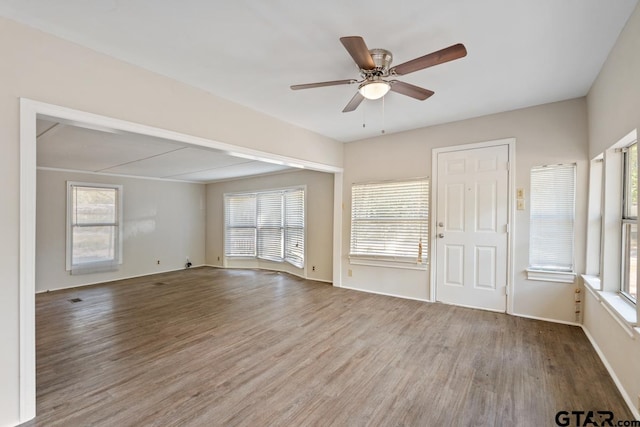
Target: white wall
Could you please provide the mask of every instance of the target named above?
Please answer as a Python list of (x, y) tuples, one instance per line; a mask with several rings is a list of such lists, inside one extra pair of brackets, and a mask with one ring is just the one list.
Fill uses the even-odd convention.
[[(634, 129), (640, 129), (640, 4), (629, 19), (590, 91), (587, 97), (589, 124), (589, 149), (590, 157), (594, 157), (611, 146)], [(629, 401), (636, 406), (640, 390), (640, 334), (629, 336), (613, 318), (611, 314), (591, 295), (587, 293), (584, 306), (584, 326), (611, 369), (620, 382)], [(611, 284), (602, 284), (606, 287)]]
[[(314, 280), (332, 282), (333, 232), (333, 174), (305, 170), (216, 183), (207, 185), (207, 228), (206, 249), (207, 265), (222, 266), (224, 259), (224, 200), (222, 196), (226, 193), (264, 190), (306, 185), (306, 248), (305, 269), (300, 269), (285, 263), (275, 263), (263, 260), (246, 262), (229, 260), (226, 267), (244, 267), (263, 268), (286, 271)], [(312, 270), (312, 265), (316, 267), (315, 271)]]
[[(529, 196), (529, 176), (531, 167), (538, 165), (577, 162), (576, 222), (576, 260), (578, 273), (584, 270), (584, 257), (588, 175), (586, 99), (581, 98), (498, 114), (350, 143), (345, 145), (344, 197), (345, 203), (344, 212), (350, 212), (351, 187), (352, 183), (426, 176), (431, 176), (431, 152), (433, 148), (516, 137), (515, 187), (523, 188)], [(526, 280), (525, 270), (528, 266), (529, 214), (528, 208), (515, 214), (515, 257), (514, 310), (517, 314), (574, 323), (574, 285)], [(343, 286), (419, 299), (428, 299), (430, 295), (429, 273), (422, 271), (352, 265), (348, 261), (350, 229), (350, 215), (345, 215), (343, 223)], [(352, 269), (352, 278), (347, 274)]]
[(0, 17), (0, 83), (0, 146), (2, 150), (0, 161), (0, 268), (2, 286), (0, 286), (0, 341), (6, 350), (0, 353), (0, 425), (15, 425), (19, 420), (19, 226), (20, 222), (19, 211), (19, 98), (23, 97), (196, 136), (250, 148), (338, 167), (342, 166), (342, 144), (214, 96), (206, 92), (117, 60)]
[[(36, 292), (101, 282), (183, 268), (188, 256), (193, 265), (203, 265), (205, 260), (205, 185), (154, 180), (116, 177), (43, 170), (39, 170), (37, 176), (36, 272)], [(72, 276), (65, 269), (66, 243), (66, 180), (94, 183), (117, 184), (123, 185), (123, 262), (117, 271)]]

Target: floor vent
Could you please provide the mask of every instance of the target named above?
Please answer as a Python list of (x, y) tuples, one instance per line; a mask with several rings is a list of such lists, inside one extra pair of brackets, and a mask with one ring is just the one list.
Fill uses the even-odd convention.
[(81, 302), (84, 301), (80, 298), (73, 298), (69, 300), (72, 304), (73, 303)]

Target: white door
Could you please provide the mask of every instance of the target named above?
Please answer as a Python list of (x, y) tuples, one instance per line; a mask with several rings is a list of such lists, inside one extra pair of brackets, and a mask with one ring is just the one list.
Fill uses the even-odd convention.
[(446, 303), (506, 312), (508, 205), (508, 172), (509, 147), (505, 145), (439, 153), (437, 159), (436, 272), (436, 300)]

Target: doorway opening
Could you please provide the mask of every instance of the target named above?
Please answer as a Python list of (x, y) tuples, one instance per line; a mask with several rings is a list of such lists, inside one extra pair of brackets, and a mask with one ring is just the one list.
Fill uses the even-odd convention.
[(189, 147), (218, 151), (237, 157), (307, 169), (333, 174), (334, 179), (333, 238), (333, 286), (340, 286), (341, 217), (342, 183), (342, 168), (269, 153), (149, 126), (22, 98), (20, 102), (20, 239), (19, 290), (20, 324), (19, 328), (20, 340), (20, 421), (25, 422), (36, 416), (35, 302), (36, 228), (37, 128), (37, 119), (51, 120), (57, 123), (110, 132), (122, 132), (167, 140)]

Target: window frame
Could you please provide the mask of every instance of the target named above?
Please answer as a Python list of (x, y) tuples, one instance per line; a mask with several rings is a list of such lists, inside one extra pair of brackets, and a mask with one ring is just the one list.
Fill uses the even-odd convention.
[[(358, 183), (353, 183), (351, 187), (351, 220), (349, 250), (349, 259), (351, 264), (355, 264), (426, 270), (429, 260), (429, 236), (430, 206), (429, 202), (431, 181), (428, 177)], [(360, 201), (354, 197), (355, 189), (359, 187), (364, 188), (368, 186), (396, 186), (402, 184), (414, 185), (421, 183), (425, 186), (421, 190), (423, 199), (420, 203), (424, 205), (417, 210), (424, 210), (425, 217), (404, 217), (390, 218), (381, 216), (376, 218), (358, 218), (356, 212), (363, 210), (356, 204)], [(354, 252), (354, 238), (355, 223), (362, 221), (395, 223), (402, 222), (413, 222), (420, 225), (418, 242), (415, 255), (404, 255), (400, 253), (390, 254)]]
[[(630, 162), (632, 150), (634, 152), (636, 165), (636, 181), (637, 177), (638, 158), (637, 155), (637, 140), (622, 148), (622, 196), (621, 241), (620, 264), (621, 267), (619, 293), (626, 300), (633, 305), (637, 305), (637, 297), (634, 298), (630, 291), (630, 275), (629, 273), (631, 261), (631, 230), (635, 225), (637, 237), (637, 223), (638, 219), (637, 208), (637, 194), (636, 199), (635, 210), (633, 203), (632, 190), (633, 184), (630, 169)], [(637, 264), (637, 242), (636, 244), (636, 266)], [(637, 276), (636, 278), (636, 290), (637, 288)], [(631, 149), (635, 146), (635, 150)]]
[(596, 259), (588, 259), (587, 274), (582, 275), (584, 287), (605, 309), (622, 329), (631, 337), (640, 332), (638, 320), (640, 316), (640, 305), (634, 304), (622, 295), (620, 291), (623, 278), (622, 257), (624, 243), (622, 237), (622, 219), (624, 215), (622, 199), (624, 195), (623, 181), (624, 166), (623, 157), (624, 149), (639, 140), (637, 129), (633, 129), (614, 144), (595, 157), (591, 162), (602, 160), (602, 169), (600, 185), (589, 186), (589, 202), (599, 202), (601, 220), (599, 225), (594, 222), (589, 223), (589, 233), (599, 232), (600, 247), (599, 252), (599, 268), (593, 265)]
[[(66, 251), (65, 269), (72, 274), (83, 274), (116, 270), (118, 265), (123, 264), (123, 198), (123, 185), (115, 184), (95, 183), (75, 181), (66, 181)], [(112, 189), (116, 191), (115, 223), (91, 223), (83, 224), (82, 227), (97, 226), (106, 226), (115, 228), (114, 236), (115, 242), (114, 259), (78, 264), (73, 264), (73, 248), (74, 242), (73, 235), (74, 229), (79, 226), (73, 223), (73, 213), (74, 209), (73, 188), (83, 188)]]
[[(240, 192), (226, 193), (223, 195), (224, 203), (224, 255), (225, 259), (246, 260), (262, 260), (279, 263), (287, 263), (297, 268), (304, 269), (306, 260), (306, 200), (307, 192), (306, 185), (290, 187), (246, 192)], [(254, 255), (236, 255), (228, 254), (228, 239), (229, 221), (227, 217), (228, 213), (228, 204), (231, 197), (253, 197), (255, 205), (254, 209), (255, 215), (254, 226), (246, 226), (241, 228), (254, 229)], [(281, 214), (278, 227), (272, 224), (261, 226), (260, 217), (259, 201), (260, 195), (269, 196), (267, 195), (280, 194), (281, 208)], [(262, 254), (260, 248), (261, 230), (267, 231), (280, 230), (281, 236), (281, 257), (275, 257)], [(287, 224), (287, 211), (286, 194), (302, 193), (301, 207), (302, 222), (302, 226), (290, 227)], [(299, 251), (292, 251), (288, 246), (288, 230), (293, 229), (299, 231), (302, 227), (302, 253)]]

